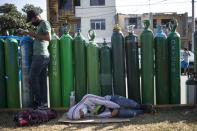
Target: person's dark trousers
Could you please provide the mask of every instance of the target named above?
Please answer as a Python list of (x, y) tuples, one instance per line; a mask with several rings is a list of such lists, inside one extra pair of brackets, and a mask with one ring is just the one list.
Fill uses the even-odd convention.
[(32, 91), (33, 100), (33, 104), (35, 105), (31, 105), (34, 107), (39, 106), (42, 104), (46, 104), (47, 102), (47, 69), (49, 62), (49, 56), (39, 55), (34, 55), (32, 58), (32, 62), (30, 70), (29, 81), (30, 87)]
[(126, 97), (119, 96), (115, 95), (117, 96), (111, 96), (110, 102), (111, 101), (119, 105), (120, 105), (120, 107), (119, 112), (117, 117), (121, 117), (126, 118), (133, 117), (140, 114), (143, 114), (143, 110), (141, 110), (141, 106), (135, 101), (130, 99), (124, 98)]
[(116, 96), (111, 96), (110, 102), (111, 101), (119, 105), (120, 107), (125, 108), (136, 109), (140, 109), (140, 105), (135, 101), (131, 99), (128, 99), (122, 96), (114, 95)]

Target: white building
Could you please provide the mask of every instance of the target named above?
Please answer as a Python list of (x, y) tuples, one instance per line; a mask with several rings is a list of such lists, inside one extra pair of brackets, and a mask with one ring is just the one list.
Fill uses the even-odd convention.
[(75, 16), (81, 19), (81, 31), (85, 38), (88, 40), (87, 35), (89, 29), (94, 29), (96, 33), (96, 42), (98, 43), (102, 43), (104, 38), (105, 38), (107, 42), (111, 42), (111, 37), (115, 23), (116, 15), (117, 11), (116, 10), (116, 0), (80, 0), (80, 6), (76, 6), (75, 9)]

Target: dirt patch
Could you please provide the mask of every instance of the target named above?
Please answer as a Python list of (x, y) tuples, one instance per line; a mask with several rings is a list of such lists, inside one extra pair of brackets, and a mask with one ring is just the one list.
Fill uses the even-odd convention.
[(196, 108), (194, 109), (173, 109), (159, 110), (154, 114), (147, 114), (141, 115), (133, 118), (132, 117), (130, 122), (122, 123), (99, 124), (73, 124), (57, 123), (58, 119), (62, 116), (64, 112), (58, 112), (58, 118), (43, 124), (26, 127), (16, 127), (13, 122), (13, 117), (16, 112), (0, 112), (0, 129), (1, 131), (14, 130), (19, 131), (23, 130), (44, 131), (58, 130), (56, 131), (63, 130), (73, 130), (73, 131), (77, 130), (81, 131), (98, 130), (106, 130), (125, 131), (129, 130), (136, 131), (146, 131), (171, 130), (177, 130), (190, 131), (197, 130), (197, 110)]

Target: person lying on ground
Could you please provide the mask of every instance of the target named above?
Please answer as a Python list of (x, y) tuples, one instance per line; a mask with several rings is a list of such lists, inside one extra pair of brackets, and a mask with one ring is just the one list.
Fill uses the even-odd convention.
[(67, 113), (67, 117), (70, 119), (76, 120), (88, 117), (97, 117), (108, 118), (113, 117), (124, 118), (128, 118), (133, 117), (140, 114), (146, 113), (150, 113), (154, 111), (153, 106), (154, 105), (148, 104), (139, 104), (133, 100), (125, 98), (126, 97), (120, 96), (116, 96), (118, 95), (112, 96), (108, 95), (104, 97), (99, 96), (91, 94), (88, 94), (84, 96), (81, 101), (72, 107), (71, 107)]

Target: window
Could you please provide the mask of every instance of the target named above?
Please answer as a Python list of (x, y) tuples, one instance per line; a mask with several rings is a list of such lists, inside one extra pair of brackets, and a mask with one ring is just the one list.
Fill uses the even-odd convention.
[(171, 19), (161, 19), (161, 25), (165, 25), (169, 22), (170, 22)]
[(105, 0), (90, 0), (90, 6), (104, 6), (105, 4)]
[(98, 30), (105, 30), (105, 19), (93, 19), (95, 20), (90, 20), (91, 28), (91, 29)]
[(72, 0), (68, 0), (64, 1), (63, 0), (59, 0), (59, 9), (68, 10), (72, 10), (73, 8), (73, 1)]
[(80, 6), (80, 0), (74, 0), (74, 6)]
[(153, 19), (153, 28), (157, 28), (157, 19)]
[(140, 19), (136, 17), (134, 18), (126, 18), (125, 21), (125, 28), (126, 30), (128, 26), (131, 25), (135, 25), (134, 29), (135, 28), (138, 28), (139, 26), (138, 21), (139, 23)]
[(76, 23), (78, 24), (73, 24), (74, 28), (74, 32), (78, 32), (76, 31), (81, 30), (80, 23)]

